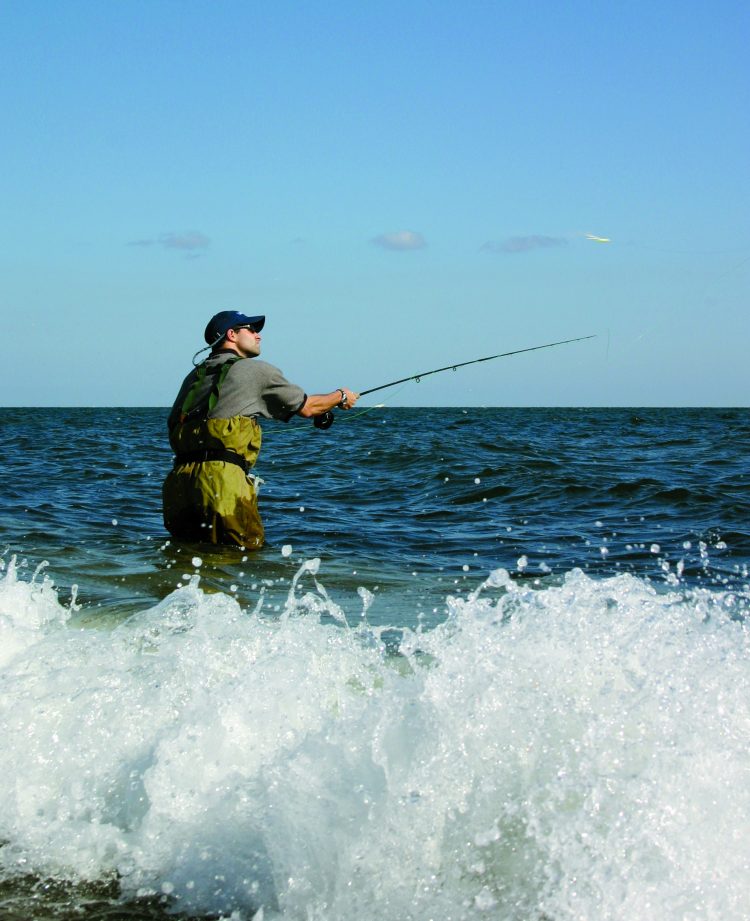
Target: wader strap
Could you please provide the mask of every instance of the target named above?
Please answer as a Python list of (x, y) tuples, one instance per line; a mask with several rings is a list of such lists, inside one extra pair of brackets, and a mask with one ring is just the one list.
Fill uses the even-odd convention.
[(208, 409), (210, 413), (213, 409), (218, 401), (220, 391), (224, 381), (233, 364), (240, 359), (237, 357), (226, 361), (221, 366), (218, 372), (214, 372), (215, 381), (208, 398)]
[(237, 453), (223, 449), (206, 449), (189, 452), (179, 453), (174, 460), (174, 466), (177, 467), (183, 464), (192, 463), (196, 462), (200, 463), (208, 461), (221, 461), (239, 466), (247, 474), (252, 468), (252, 464)]
[(190, 411), (198, 393), (202, 388), (206, 376), (214, 377), (214, 382), (208, 397), (207, 410), (204, 406), (203, 410), (206, 416), (216, 405), (223, 382), (232, 366), (236, 361), (240, 360), (240, 355), (230, 358), (217, 368), (208, 373), (205, 362), (198, 366), (196, 378), (185, 398), (181, 407), (180, 422), (184, 422), (188, 417), (196, 414), (198, 409)]
[(192, 406), (192, 405), (206, 375), (206, 369), (205, 362), (198, 367), (195, 381), (188, 392), (184, 400), (181, 408), (180, 419), (181, 423), (185, 421)]

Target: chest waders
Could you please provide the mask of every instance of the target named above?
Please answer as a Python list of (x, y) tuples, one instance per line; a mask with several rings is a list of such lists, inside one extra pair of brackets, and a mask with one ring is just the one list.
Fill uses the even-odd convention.
[(263, 525), (258, 512), (255, 479), (250, 472), (256, 461), (261, 447), (261, 429), (255, 419), (239, 415), (228, 418), (207, 418), (218, 402), (221, 386), (238, 357), (227, 360), (215, 369), (207, 369), (205, 362), (197, 370), (196, 377), (182, 404), (179, 421), (170, 432), (170, 443), (175, 453), (174, 466), (163, 484), (163, 506), (165, 527), (174, 537), (185, 541), (235, 545), (248, 549), (258, 549), (264, 542)]

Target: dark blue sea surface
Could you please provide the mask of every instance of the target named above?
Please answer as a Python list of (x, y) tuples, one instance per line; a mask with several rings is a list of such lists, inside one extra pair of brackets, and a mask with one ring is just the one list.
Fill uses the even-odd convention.
[(356, 407), (325, 433), (300, 420), (266, 425), (258, 473), (267, 545), (256, 553), (174, 541), (162, 527), (160, 490), (171, 461), (163, 409), (4, 409), (0, 416), (0, 915), (12, 919), (209, 917), (357, 921), (553, 921), (745, 919), (750, 898), (750, 787), (747, 783), (750, 710), (750, 409), (408, 409)]
[[(319, 556), (329, 589), (377, 585), (389, 600), (372, 608), (371, 615), (391, 624), (413, 624), (427, 598), (472, 583), (482, 574), (501, 566), (526, 579), (558, 577), (576, 566), (596, 576), (629, 571), (660, 582), (672, 572), (685, 584), (746, 585), (750, 550), (750, 409), (412, 409), (400, 408), (338, 415), (336, 426), (324, 433), (301, 421), (265, 424), (263, 448), (256, 472), (265, 480), (260, 499), (268, 546), (241, 565), (241, 552), (169, 543), (161, 518), (160, 485), (171, 461), (162, 409), (5, 409), (0, 414), (0, 536), (8, 552), (22, 555), (33, 566), (47, 560), (56, 583), (66, 589), (77, 584), (81, 603), (121, 612), (161, 598), (179, 582), (189, 556), (205, 558), (204, 580), (217, 588), (230, 578), (241, 598), (252, 599), (252, 582), (291, 571), (297, 561)], [(284, 544), (293, 547), (290, 559), (280, 556)]]

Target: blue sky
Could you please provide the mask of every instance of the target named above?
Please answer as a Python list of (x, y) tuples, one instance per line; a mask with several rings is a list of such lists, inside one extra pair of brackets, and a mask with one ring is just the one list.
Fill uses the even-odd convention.
[(623, 3), (265, 3), (177, 0), (98, 2), (15, 0), (0, 7), (0, 146), (2, 383), (4, 405), (165, 405), (171, 402), (212, 313), (227, 308), (268, 315), (262, 354), (311, 393), (345, 385), (357, 390), (441, 365), (569, 337), (598, 334), (595, 340), (436, 376), (384, 397), (397, 405), (748, 405), (750, 249), (749, 7), (738, 2)]

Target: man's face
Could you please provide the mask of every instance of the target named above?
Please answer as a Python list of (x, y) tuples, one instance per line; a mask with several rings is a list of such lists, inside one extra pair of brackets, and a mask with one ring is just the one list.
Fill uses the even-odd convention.
[(255, 357), (259, 355), (261, 351), (261, 338), (260, 333), (256, 332), (252, 327), (239, 327), (228, 332), (227, 336), (227, 340), (233, 343), (239, 354), (243, 357)]

